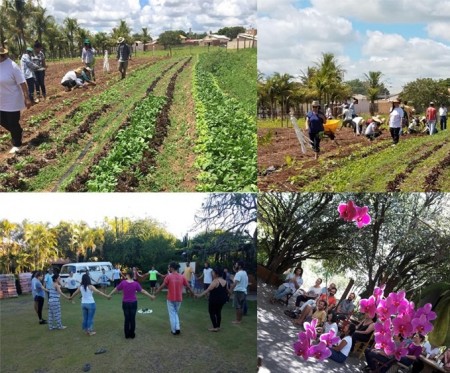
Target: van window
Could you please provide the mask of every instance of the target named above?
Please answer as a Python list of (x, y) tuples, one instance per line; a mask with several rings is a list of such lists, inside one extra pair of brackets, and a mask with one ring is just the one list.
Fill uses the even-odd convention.
[(76, 267), (72, 265), (64, 265), (61, 270), (61, 274), (69, 274), (71, 272), (76, 273)]
[(112, 265), (103, 265), (102, 268), (106, 270), (104, 271), (110, 271), (112, 269), (111, 266)]
[(88, 267), (89, 271), (101, 271), (101, 269), (99, 265), (89, 265)]

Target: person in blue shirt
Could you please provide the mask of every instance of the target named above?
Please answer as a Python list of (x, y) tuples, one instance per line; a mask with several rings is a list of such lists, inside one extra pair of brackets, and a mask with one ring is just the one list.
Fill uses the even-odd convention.
[(312, 110), (307, 113), (306, 120), (306, 128), (308, 131), (309, 137), (312, 144), (312, 148), (315, 154), (315, 159), (318, 159), (320, 151), (320, 143), (321, 137), (324, 131), (324, 125), (326, 121), (326, 117), (320, 110), (320, 106), (318, 101), (312, 101)]
[(43, 274), (41, 271), (37, 271), (32, 279), (32, 283), (31, 285), (32, 289), (32, 293), (35, 304), (35, 310), (38, 315), (39, 320), (39, 324), (45, 324), (48, 322), (42, 318), (42, 311), (44, 303), (44, 289), (41, 282), (43, 278)]

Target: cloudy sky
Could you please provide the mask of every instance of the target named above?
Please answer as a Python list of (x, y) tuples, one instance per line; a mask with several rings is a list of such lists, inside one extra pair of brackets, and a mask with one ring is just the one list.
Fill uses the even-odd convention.
[(117, 26), (120, 19), (124, 19), (134, 32), (140, 32), (143, 27), (147, 27), (152, 37), (157, 36), (165, 30), (181, 29), (187, 32), (191, 28), (193, 32), (215, 32), (222, 27), (231, 26), (256, 27), (256, 0), (125, 0), (92, 0), (87, 2), (78, 0), (39, 0), (42, 6), (46, 8), (49, 14), (53, 15), (60, 24), (65, 17), (76, 18), (81, 26), (92, 31), (102, 31), (109, 32), (112, 28)]
[(33, 222), (48, 222), (53, 225), (57, 225), (61, 220), (77, 222), (84, 221), (91, 226), (100, 225), (105, 217), (152, 218), (164, 224), (168, 231), (181, 239), (190, 229), (195, 233), (194, 215), (200, 211), (202, 203), (208, 194), (200, 193), (94, 193), (75, 194), (69, 193), (0, 193), (0, 220), (5, 219), (19, 224), (26, 219)]
[(287, 73), (296, 76), (320, 59), (322, 52), (333, 53), (346, 72), (345, 80), (364, 79), (363, 74), (369, 71), (383, 71), (385, 83), (392, 93), (398, 93), (405, 83), (422, 77), (443, 78), (450, 78), (450, 0), (422, 0), (418, 1), (402, 0), (341, 0), (337, 1), (325, 0), (259, 0), (258, 5), (258, 69), (268, 76), (274, 72)]

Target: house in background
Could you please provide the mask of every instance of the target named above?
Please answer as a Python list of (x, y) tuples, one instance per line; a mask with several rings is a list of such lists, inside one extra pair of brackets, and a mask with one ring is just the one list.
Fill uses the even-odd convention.
[(209, 34), (204, 38), (203, 38), (199, 44), (201, 46), (226, 46), (230, 40), (229, 38), (223, 35), (213, 34)]

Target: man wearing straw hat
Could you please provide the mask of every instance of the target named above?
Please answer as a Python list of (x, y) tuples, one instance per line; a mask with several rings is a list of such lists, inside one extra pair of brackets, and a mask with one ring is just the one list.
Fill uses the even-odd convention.
[(400, 107), (400, 100), (395, 98), (392, 102), (392, 108), (389, 115), (389, 127), (392, 139), (393, 139), (393, 146), (397, 145), (399, 141), (400, 137), (400, 133), (402, 125), (402, 119), (404, 114), (402, 109)]
[(20, 150), (22, 143), (22, 129), (20, 125), (20, 111), (25, 107), (30, 108), (32, 104), (28, 94), (28, 89), (25, 77), (20, 68), (16, 63), (9, 58), (7, 49), (0, 45), (0, 125), (11, 133), (13, 148), (8, 152), (13, 154)]
[(326, 121), (325, 115), (319, 111), (320, 106), (318, 101), (312, 101), (312, 111), (308, 112), (306, 119), (306, 128), (308, 131), (313, 150), (315, 153), (315, 159), (318, 159), (320, 150), (320, 134), (324, 132), (324, 125)]
[(128, 66), (128, 60), (131, 60), (131, 54), (130, 47), (125, 43), (125, 39), (123, 37), (119, 37), (118, 42), (117, 57), (119, 65), (118, 67), (119, 71), (121, 74), (121, 79), (124, 79), (126, 75), (126, 71)]

